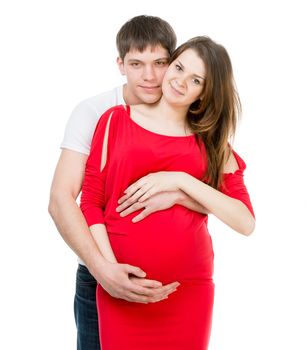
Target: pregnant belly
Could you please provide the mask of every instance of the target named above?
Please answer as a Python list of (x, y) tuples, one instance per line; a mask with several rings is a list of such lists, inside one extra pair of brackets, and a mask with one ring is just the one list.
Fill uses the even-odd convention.
[(212, 278), (213, 270), (213, 254), (211, 238), (208, 232), (202, 216), (193, 212), (180, 209), (183, 207), (179, 207), (171, 211), (163, 211), (155, 213), (138, 223), (131, 223), (131, 217), (124, 220), (118, 220), (118, 230), (115, 222), (108, 228), (109, 238), (114, 252), (118, 262), (130, 264), (141, 268), (147, 273), (146, 278), (159, 280), (163, 283), (168, 283), (174, 281), (194, 281), (201, 282)]

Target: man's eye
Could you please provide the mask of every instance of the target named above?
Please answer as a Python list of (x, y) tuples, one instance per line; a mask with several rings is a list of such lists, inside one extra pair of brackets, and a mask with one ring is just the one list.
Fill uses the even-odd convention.
[(163, 66), (167, 64), (167, 62), (165, 61), (158, 61), (155, 63), (159, 66)]
[(139, 63), (132, 63), (130, 64), (134, 67), (138, 67), (139, 65)]

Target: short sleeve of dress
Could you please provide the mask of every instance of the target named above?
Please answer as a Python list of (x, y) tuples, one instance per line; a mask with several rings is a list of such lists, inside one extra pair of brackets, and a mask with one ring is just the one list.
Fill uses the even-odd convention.
[[(108, 148), (111, 136), (110, 130), (112, 115), (115, 108), (111, 108), (101, 116), (96, 126), (93, 137), (89, 156), (86, 163), (85, 171), (80, 202), (80, 207), (89, 227), (95, 224), (104, 224), (104, 216), (103, 212), (105, 203), (104, 193), (105, 183), (105, 179), (107, 168), (107, 162), (102, 169), (102, 154), (105, 153), (108, 160)], [(104, 151), (103, 153), (103, 147), (107, 147)], [(107, 143), (104, 141), (107, 136)]]
[(239, 168), (233, 173), (225, 173), (223, 176), (222, 184), (221, 188), (221, 192), (231, 197), (239, 200), (244, 203), (254, 217), (255, 217), (254, 211), (251, 202), (249, 194), (244, 182), (244, 170), (246, 169), (246, 165), (242, 158), (234, 151), (232, 150), (237, 162)]

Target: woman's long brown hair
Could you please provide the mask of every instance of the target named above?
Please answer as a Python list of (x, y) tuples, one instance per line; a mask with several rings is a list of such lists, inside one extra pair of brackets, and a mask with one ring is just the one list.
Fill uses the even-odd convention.
[(228, 53), (224, 47), (216, 43), (208, 37), (203, 36), (199, 36), (191, 39), (177, 48), (173, 54), (170, 63), (174, 61), (180, 54), (188, 49), (193, 49), (203, 61), (205, 65), (205, 83), (200, 98), (191, 105), (187, 116), (189, 125), (196, 135), (200, 136), (205, 146), (208, 162), (207, 170), (204, 179), (208, 184), (214, 188), (219, 189), (222, 183), (222, 175), (225, 164), (230, 154), (229, 140), (234, 135), (241, 108), (240, 100), (235, 87), (231, 62)]

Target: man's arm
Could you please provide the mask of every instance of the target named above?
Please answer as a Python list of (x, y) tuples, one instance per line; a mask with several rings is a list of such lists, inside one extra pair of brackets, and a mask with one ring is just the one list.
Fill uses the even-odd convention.
[[(139, 268), (123, 264), (115, 264), (111, 263), (105, 259), (99, 250), (92, 236), (82, 213), (76, 202), (76, 199), (80, 193), (87, 156), (83, 154), (65, 149), (62, 152), (56, 168), (51, 188), (49, 207), (49, 212), (53, 219), (63, 239), (69, 246), (84, 262), (95, 279), (113, 296), (127, 300), (137, 302), (154, 302), (164, 298), (175, 290), (178, 284), (174, 283), (168, 285), (162, 286), (160, 282), (148, 280), (144, 279), (145, 273)], [(140, 278), (136, 283), (132, 282), (136, 279), (130, 279), (128, 274), (132, 274)]]

